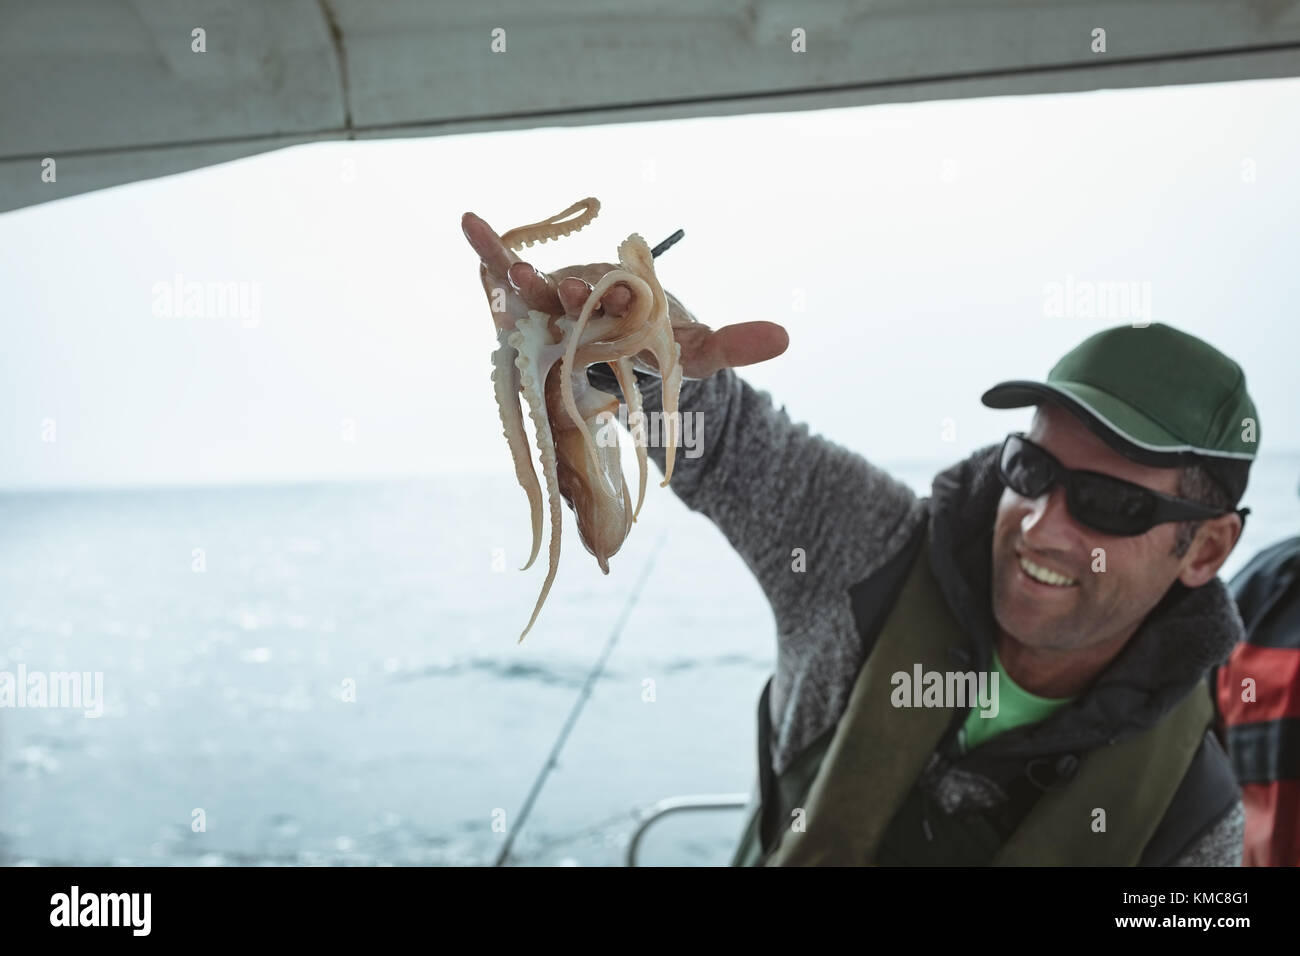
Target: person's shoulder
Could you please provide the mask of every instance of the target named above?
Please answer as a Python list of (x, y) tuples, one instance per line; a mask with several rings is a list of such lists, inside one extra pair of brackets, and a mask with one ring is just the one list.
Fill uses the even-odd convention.
[(1300, 536), (1278, 542), (1254, 555), (1244, 568), (1236, 574), (1228, 585), (1229, 591), (1237, 605), (1247, 629), (1248, 637), (1258, 623), (1259, 614), (1275, 604), (1280, 591), (1292, 586), (1300, 577)]
[(1279, 541), (1257, 552), (1240, 571), (1233, 576), (1229, 585), (1234, 594), (1250, 581), (1257, 579), (1261, 576), (1274, 576), (1288, 566), (1295, 564), (1300, 557), (1300, 535)]

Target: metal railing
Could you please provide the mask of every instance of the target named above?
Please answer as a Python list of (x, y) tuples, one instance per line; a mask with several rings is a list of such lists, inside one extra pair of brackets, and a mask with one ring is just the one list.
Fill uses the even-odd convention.
[(641, 818), (629, 841), (626, 853), (626, 867), (637, 867), (636, 855), (643, 836), (652, 825), (670, 814), (691, 811), (744, 809), (749, 803), (749, 794), (714, 794), (692, 795), (666, 798), (659, 801), (642, 811)]

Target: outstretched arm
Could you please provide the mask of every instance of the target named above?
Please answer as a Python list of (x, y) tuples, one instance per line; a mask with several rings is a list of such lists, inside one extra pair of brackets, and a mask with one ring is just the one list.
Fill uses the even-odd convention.
[[(682, 447), (678, 449), (671, 487), (684, 504), (712, 519), (757, 578), (781, 624), (800, 629), (807, 624), (807, 614), (823, 602), (840, 596), (891, 551), (916, 501), (911, 490), (856, 453), (812, 433), (730, 369), (723, 369), (705, 380), (683, 382), (680, 399)], [(651, 415), (661, 410), (658, 379), (644, 375), (639, 384), (645, 411)], [(601, 390), (619, 394), (614, 376), (593, 366), (588, 377)], [(664, 448), (652, 444), (648, 452), (662, 473), (665, 466)]]
[[(756, 576), (779, 618), (805, 614), (808, 601), (850, 585), (863, 570), (875, 562), (916, 502), (909, 489), (849, 450), (812, 434), (731, 370), (782, 354), (789, 343), (784, 328), (772, 322), (747, 322), (712, 330), (700, 323), (669, 293), (670, 314), (685, 373), (679, 404), (683, 418), (672, 488), (687, 506), (706, 515), (718, 526)], [(586, 302), (594, 283), (616, 266), (607, 263), (573, 266), (546, 276), (500, 247), (486, 222), (468, 215), (462, 226), (487, 267), (502, 271), (511, 288), (531, 309), (577, 316)], [(638, 374), (645, 411), (651, 415), (662, 410), (658, 378)], [(607, 315), (625, 315), (631, 296), (623, 285), (606, 292), (600, 308)], [(588, 376), (600, 390), (621, 395), (613, 374), (596, 365)], [(664, 447), (653, 444), (648, 451), (662, 473), (665, 466)]]

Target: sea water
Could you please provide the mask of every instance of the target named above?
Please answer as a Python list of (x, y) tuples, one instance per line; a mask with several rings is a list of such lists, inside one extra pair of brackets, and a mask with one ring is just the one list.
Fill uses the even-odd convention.
[[(489, 864), (514, 832), (511, 864), (619, 864), (640, 809), (671, 795), (745, 793), (753, 783), (756, 701), (776, 657), (773, 618), (756, 583), (717, 529), (652, 484), (639, 522), (605, 578), (579, 543), (567, 514), (560, 574), (533, 631), (518, 645), (543, 577), (546, 549), (527, 573), (527, 511), (522, 492), (507, 475), (362, 484), (0, 494), (0, 671), (101, 675), (99, 716), (70, 706), (0, 709), (0, 862), (91, 864)], [(1300, 532), (1300, 454), (1261, 459), (1246, 499), (1254, 510), (1226, 577), (1262, 546)], [(743, 820), (737, 810), (666, 819), (646, 836), (641, 859), (660, 864), (725, 864)], [(888, 469), (923, 494), (942, 462), (920, 462)], [(597, 680), (593, 671), (646, 571), (648, 576)], [(579, 707), (554, 767), (541, 777), (562, 730)]]

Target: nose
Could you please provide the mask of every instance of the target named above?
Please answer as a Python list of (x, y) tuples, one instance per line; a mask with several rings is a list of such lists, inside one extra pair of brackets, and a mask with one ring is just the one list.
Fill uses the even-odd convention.
[(1022, 539), (1029, 548), (1043, 552), (1054, 551), (1070, 551), (1077, 538), (1078, 531), (1067, 510), (1064, 486), (1056, 485), (1047, 493), (1033, 500), (1032, 504), (1021, 520)]

